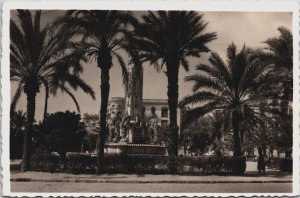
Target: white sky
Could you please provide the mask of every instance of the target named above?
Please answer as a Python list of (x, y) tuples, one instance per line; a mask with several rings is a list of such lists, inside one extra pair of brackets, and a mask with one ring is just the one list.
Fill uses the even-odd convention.
[[(271, 37), (275, 37), (279, 35), (277, 28), (283, 26), (291, 30), (292, 28), (292, 13), (275, 12), (202, 12), (204, 15), (204, 20), (209, 22), (206, 32), (217, 32), (218, 39), (212, 42), (208, 45), (211, 50), (217, 52), (223, 57), (226, 53), (226, 48), (232, 41), (237, 45), (239, 49), (245, 44), (250, 47), (256, 48), (265, 46), (262, 42)], [(96, 100), (93, 101), (90, 97), (86, 95), (81, 91), (77, 91), (75, 95), (79, 103), (81, 110), (81, 114), (88, 113), (98, 113), (100, 109), (100, 70), (94, 61), (85, 65), (82, 77), (93, 88), (96, 93)], [(155, 69), (144, 63), (144, 85), (143, 98), (152, 98), (167, 99), (167, 81), (166, 77), (162, 72), (157, 73)], [(204, 54), (200, 59), (190, 59), (190, 70), (187, 74), (184, 70), (180, 70), (179, 79), (179, 99), (191, 93), (192, 84), (183, 81), (184, 77), (195, 72), (195, 65), (207, 61), (207, 55)], [(48, 109), (49, 113), (68, 110), (72, 111), (76, 111), (75, 105), (70, 97), (64, 94), (58, 94), (55, 98), (51, 96), (49, 100), (49, 105)], [(124, 91), (122, 85), (121, 70), (116, 63), (110, 71), (110, 82), (111, 88), (110, 93), (110, 97), (119, 96), (124, 97)], [(43, 113), (45, 92), (41, 89), (41, 92), (37, 95), (36, 102), (36, 120), (41, 120)], [(53, 19), (62, 13), (61, 11), (55, 11), (42, 15), (42, 23), (47, 23), (53, 21)], [(16, 108), (26, 111), (26, 99), (24, 93)], [(14, 94), (17, 85), (12, 84), (12, 94)], [(16, 14), (13, 10), (12, 15), (12, 19), (16, 19)], [(135, 12), (136, 16), (140, 16), (143, 12)]]

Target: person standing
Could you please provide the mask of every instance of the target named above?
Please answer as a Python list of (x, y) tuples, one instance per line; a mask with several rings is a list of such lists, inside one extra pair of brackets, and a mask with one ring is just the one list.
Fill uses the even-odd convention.
[(260, 176), (261, 174), (265, 175), (265, 170), (266, 164), (265, 155), (262, 148), (259, 148), (258, 153), (259, 151), (259, 154), (257, 166)]

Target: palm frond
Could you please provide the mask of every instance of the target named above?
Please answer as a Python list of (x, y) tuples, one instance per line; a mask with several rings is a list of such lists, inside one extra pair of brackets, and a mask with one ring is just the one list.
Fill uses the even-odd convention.
[(118, 59), (117, 60), (119, 63), (122, 73), (123, 83), (122, 83), (125, 88), (127, 87), (128, 83), (129, 75), (127, 70), (127, 66), (124, 61), (122, 57), (119, 54), (115, 53), (114, 52), (114, 56)]
[(66, 92), (72, 99), (76, 106), (78, 112), (80, 112), (80, 107), (78, 102), (77, 101), (75, 96), (71, 93), (69, 89), (62, 85), (60, 86), (59, 86), (62, 92)]
[(181, 107), (188, 105), (192, 105), (197, 103), (208, 102), (206, 101), (211, 101), (221, 98), (218, 95), (214, 94), (211, 92), (203, 91), (201, 91), (185, 97), (179, 102), (178, 106)]

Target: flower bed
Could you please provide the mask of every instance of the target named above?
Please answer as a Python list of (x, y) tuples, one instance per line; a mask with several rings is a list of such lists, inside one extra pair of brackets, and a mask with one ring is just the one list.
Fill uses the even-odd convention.
[[(181, 156), (174, 158), (167, 156), (139, 155), (106, 155), (103, 162), (104, 166), (104, 170), (101, 172), (110, 173), (122, 173), (153, 174), (165, 174), (170, 173), (169, 171), (170, 163), (175, 163), (177, 168), (177, 173), (180, 174), (205, 175), (212, 174), (243, 174), (246, 168), (246, 162), (245, 158), (221, 157), (191, 157)], [(33, 155), (31, 162), (31, 170), (36, 171), (59, 172), (66, 172), (78, 174), (81, 173), (96, 173), (97, 157), (83, 154), (73, 154), (68, 156), (64, 164), (63, 163), (59, 156), (47, 155)]]

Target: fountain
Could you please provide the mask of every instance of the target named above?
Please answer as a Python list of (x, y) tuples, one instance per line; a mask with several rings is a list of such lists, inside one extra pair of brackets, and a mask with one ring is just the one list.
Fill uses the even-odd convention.
[(151, 109), (151, 115), (147, 117), (144, 110), (142, 102), (143, 98), (143, 66), (134, 66), (133, 64), (129, 64), (128, 69), (129, 77), (128, 82), (125, 93), (125, 103), (124, 107), (125, 109), (123, 117), (118, 113), (108, 119), (109, 137), (106, 144), (105, 154), (141, 154), (162, 155), (166, 155), (167, 151), (166, 146), (159, 145), (157, 141), (158, 129), (157, 118), (155, 113), (155, 109)]

